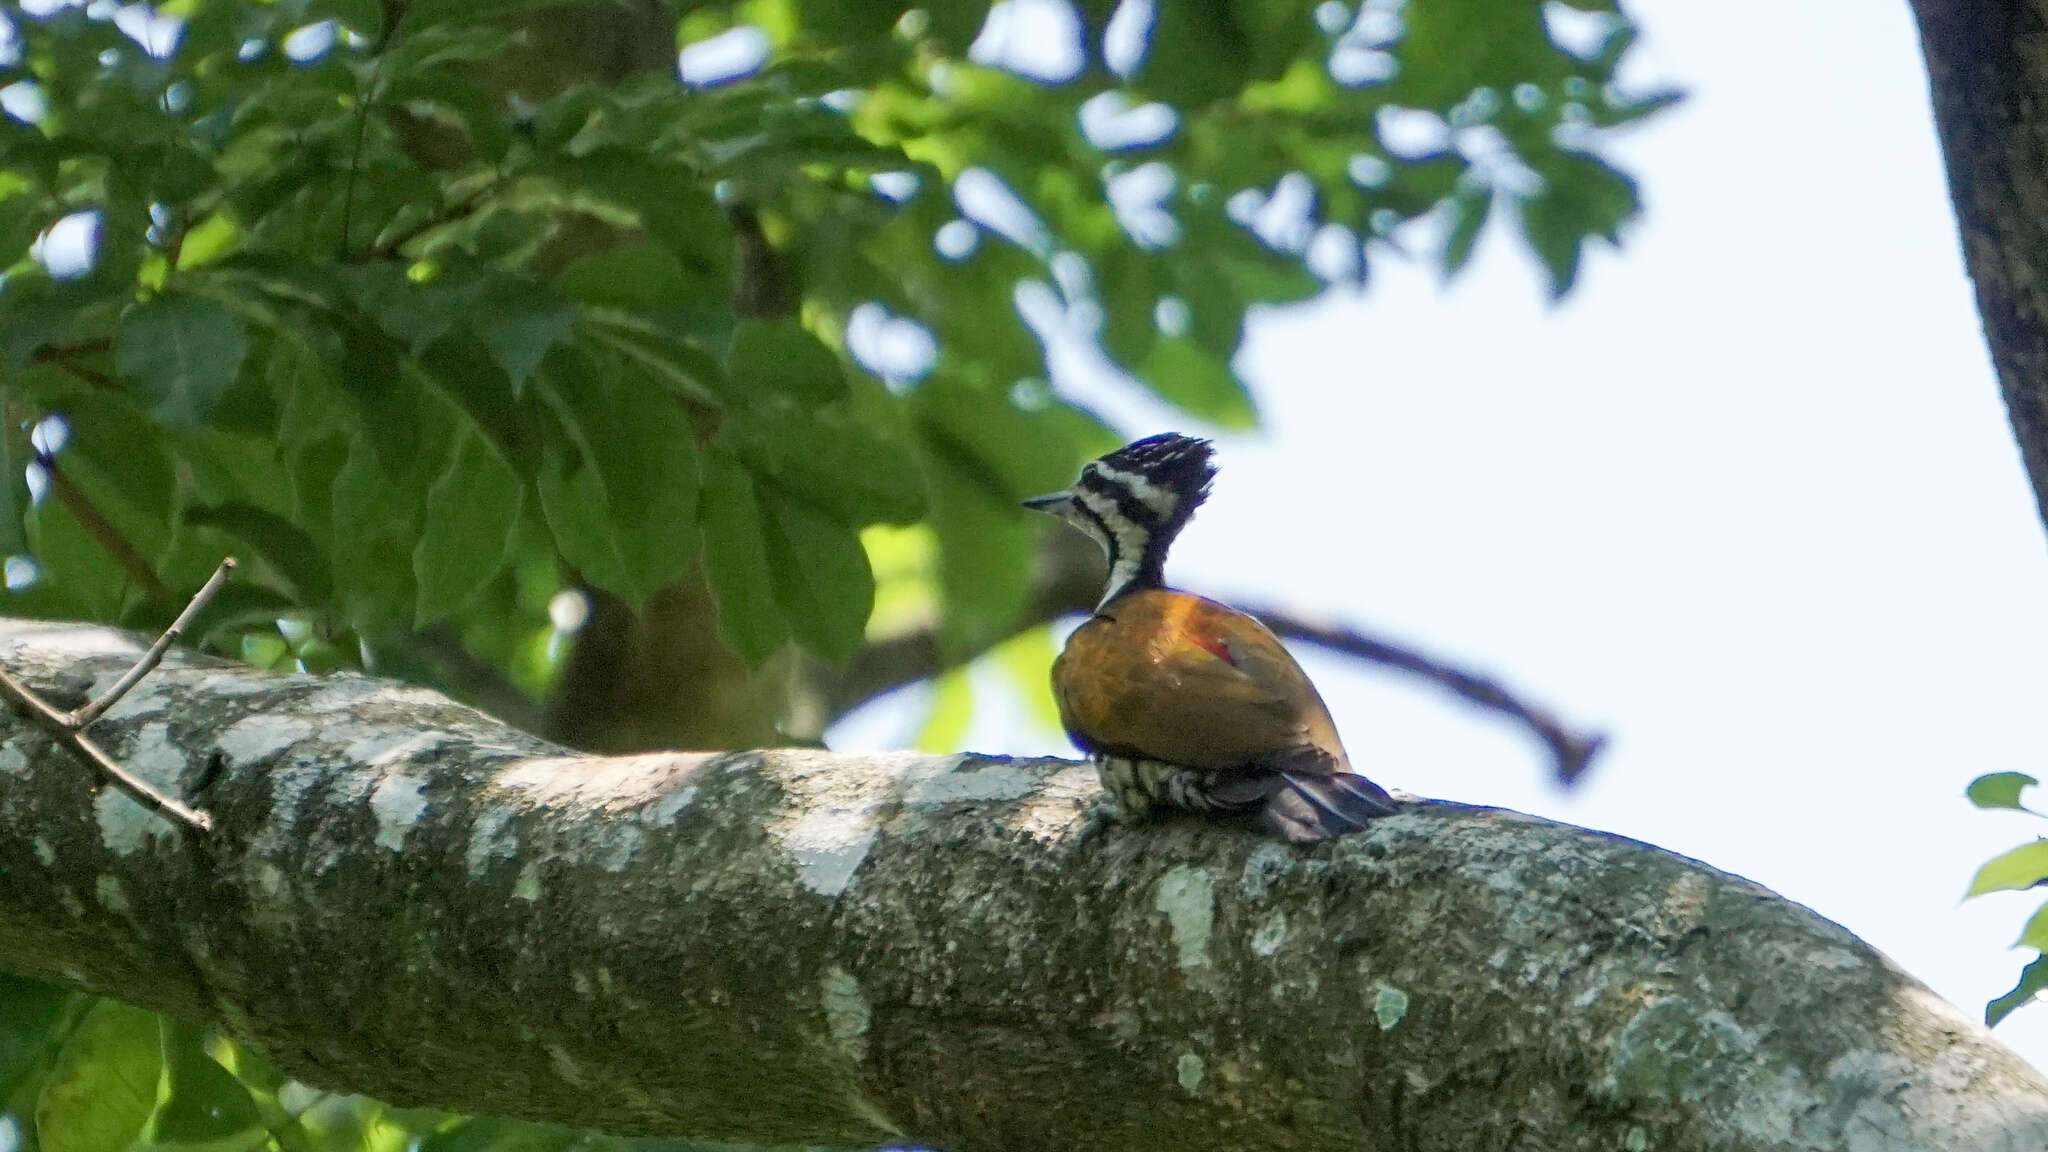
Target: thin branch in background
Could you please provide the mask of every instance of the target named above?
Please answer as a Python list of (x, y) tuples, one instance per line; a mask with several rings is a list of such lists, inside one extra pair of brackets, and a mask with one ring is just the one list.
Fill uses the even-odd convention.
[(1605, 734), (1572, 730), (1548, 710), (1522, 700), (1490, 678), (1456, 667), (1391, 642), (1349, 629), (1274, 610), (1253, 610), (1252, 614), (1281, 636), (1314, 645), (1339, 654), (1375, 663), (1431, 680), (1473, 704), (1508, 715), (1530, 728), (1549, 746), (1555, 758), (1555, 772), (1560, 783), (1571, 785), (1585, 772), (1606, 741)]
[(144, 677), (158, 666), (168, 648), (180, 639), (193, 620), (235, 570), (237, 562), (233, 557), (227, 557), (168, 628), (121, 678), (97, 699), (65, 716), (65, 722), (75, 730), (82, 731), (98, 720)]
[(105, 342), (94, 342), (99, 348), (91, 344), (75, 345), (47, 345), (37, 350), (32, 357), (34, 361), (52, 364), (104, 390), (122, 391), (124, 387), (117, 378), (86, 363), (85, 357), (105, 350)]
[(59, 503), (77, 520), (86, 533), (108, 553), (133, 580), (137, 581), (151, 596), (162, 596), (168, 591), (145, 558), (105, 517), (87, 495), (69, 480), (58, 467), (55, 459), (47, 453), (37, 453), (36, 462), (43, 470)]
[(405, 19), (410, 13), (410, 4), (386, 4), (382, 6), (385, 26), (372, 48), (375, 63), (366, 84), (357, 93), (358, 105), (352, 154), (345, 180), (339, 243), (337, 259), (347, 261), (350, 250), (350, 232), (355, 194), (361, 168), (362, 154), (366, 144), (369, 114), (378, 96), (386, 62), (389, 58), (386, 51), (394, 42)]
[(101, 697), (70, 713), (61, 712), (4, 668), (0, 668), (0, 692), (13, 699), (81, 761), (148, 809), (192, 831), (202, 833), (211, 831), (211, 816), (161, 792), (147, 782), (127, 770), (84, 734), (84, 728), (97, 720), (160, 663), (167, 648), (179, 638), (236, 567), (236, 561), (229, 556), (221, 564), (161, 637)]
[[(1569, 786), (1583, 775), (1606, 742), (1603, 734), (1573, 729), (1548, 710), (1521, 699), (1494, 680), (1377, 637), (1272, 607), (1239, 605), (1282, 637), (1415, 675), (1441, 685), (1471, 703), (1512, 717), (1531, 729), (1553, 753), (1556, 779)], [(935, 627), (927, 627), (862, 646), (838, 676), (826, 678), (814, 688), (833, 719), (890, 690), (934, 675), (981, 652), (942, 654)], [(1021, 616), (1020, 627), (1043, 625), (1065, 615), (1088, 612), (1101, 586), (1100, 563), (1093, 546), (1077, 534), (1062, 534), (1049, 540), (1041, 553), (1033, 591)]]

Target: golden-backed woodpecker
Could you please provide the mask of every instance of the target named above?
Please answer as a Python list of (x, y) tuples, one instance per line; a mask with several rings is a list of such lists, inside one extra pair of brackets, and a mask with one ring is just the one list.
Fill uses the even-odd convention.
[(1094, 613), (1072, 633), (1051, 671), (1053, 691), (1064, 728), (1076, 745), (1088, 753), (1119, 813), (1129, 819), (1158, 808), (1177, 808), (1252, 818), (1288, 841), (1311, 842), (1362, 829), (1370, 818), (1394, 813), (1395, 801), (1380, 787), (1352, 770), (1329, 712), (1308, 677), (1271, 631), (1256, 619), (1221, 603), (1164, 586), (1163, 567), (1168, 548), (1207, 494), (1215, 473), (1208, 441), (1164, 433), (1132, 443), (1087, 464), (1071, 488), (1027, 501), (1026, 506), (1055, 515), (1099, 542), (1108, 557), (1108, 582)]

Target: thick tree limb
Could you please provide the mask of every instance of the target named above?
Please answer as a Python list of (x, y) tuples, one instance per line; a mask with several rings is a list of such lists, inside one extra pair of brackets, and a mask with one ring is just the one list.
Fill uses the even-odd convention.
[[(1305, 851), (1196, 821), (1129, 830), (1090, 821), (1091, 773), (1063, 761), (800, 752), (576, 758), (430, 693), (354, 676), (274, 676), (202, 659), (172, 658), (99, 723), (111, 750), (163, 788), (198, 790), (217, 820), (212, 837), (180, 837), (115, 791), (92, 796), (42, 729), (8, 716), (0, 741), (0, 965), (226, 1026), (304, 1080), (392, 1100), (596, 1126), (762, 1143), (864, 1144), (897, 1132), (959, 1152), (987, 1149), (1945, 1149), (2016, 1152), (2048, 1143), (2048, 1081), (1845, 931), (1752, 884), (1639, 843), (1499, 811), (1423, 803), (1361, 835)], [(141, 645), (98, 627), (0, 622), (0, 663), (67, 704), (119, 676)]]

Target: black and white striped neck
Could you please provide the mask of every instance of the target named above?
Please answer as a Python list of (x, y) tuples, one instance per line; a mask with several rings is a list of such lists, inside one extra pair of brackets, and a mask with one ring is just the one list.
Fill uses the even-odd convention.
[(1108, 555), (1109, 575), (1099, 607), (1130, 591), (1163, 585), (1163, 566), (1169, 547), (1205, 497), (1214, 474), (1207, 442), (1170, 434), (1136, 442), (1087, 465), (1073, 488), (1077, 512)]

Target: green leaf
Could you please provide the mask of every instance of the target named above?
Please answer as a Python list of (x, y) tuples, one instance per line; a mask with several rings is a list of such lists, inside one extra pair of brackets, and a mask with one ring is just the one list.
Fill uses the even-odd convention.
[(1995, 857), (1980, 868), (1965, 895), (1965, 899), (1994, 891), (2027, 889), (2048, 879), (2048, 839), (2038, 839)]
[(15, 1083), (33, 1066), (48, 1044), (50, 1032), (70, 994), (60, 988), (0, 973), (0, 1101), (4, 1101)]
[(562, 554), (586, 578), (637, 605), (683, 573), (700, 546), (696, 524), (700, 474), (694, 431), (682, 406), (645, 375), (614, 362), (586, 363), (581, 357), (565, 356), (536, 381), (536, 389), (560, 422), (568, 444), (548, 447), (537, 480), (544, 515)]
[(24, 468), (15, 462), (14, 437), (0, 435), (0, 560), (27, 552), (27, 545), (23, 520), (24, 504), (22, 486)]
[(797, 639), (821, 659), (834, 664), (843, 663), (861, 643), (874, 600), (874, 581), (867, 554), (853, 528), (807, 502), (770, 485), (761, 489), (768, 562), (775, 593)]
[(932, 462), (931, 521), (940, 545), (940, 585), (943, 608), (940, 624), (941, 650), (949, 657), (963, 656), (996, 641), (1014, 628), (1031, 585), (1033, 549), (1042, 531), (1061, 529), (1017, 506), (1014, 500), (999, 497), (954, 463), (940, 456)]
[(317, 606), (325, 601), (333, 588), (327, 560), (311, 536), (290, 520), (245, 502), (230, 502), (211, 507), (190, 506), (183, 515), (188, 522), (220, 528), (239, 539), (292, 584), (290, 591), (302, 605)]
[(691, 295), (680, 261), (669, 250), (646, 244), (594, 253), (575, 260), (556, 277), (553, 287), (564, 296), (580, 303), (650, 312), (677, 307)]
[(160, 1017), (160, 1050), (168, 1076), (168, 1094), (154, 1116), (152, 1138), (157, 1143), (205, 1143), (220, 1140), (257, 1126), (262, 1120), (247, 1088), (205, 1050), (203, 1029), (167, 1017)]
[(341, 269), (339, 275), (354, 302), (386, 333), (417, 354), (446, 334), (460, 318), (475, 313), (486, 287), (481, 277), (460, 270), (448, 271), (433, 279), (415, 282), (404, 263), (388, 262)]
[(341, 589), (343, 616), (359, 628), (384, 626), (406, 620), (415, 610), (417, 582), (413, 565), (417, 526), (414, 510), (424, 498), (395, 487), (366, 441), (359, 438), (350, 448), (348, 459), (333, 480), (330, 554), (337, 585)]
[(528, 377), (551, 349), (574, 333), (579, 311), (547, 288), (522, 281), (507, 280), (493, 286), (470, 317), (470, 325), (509, 380), (515, 398), (521, 394)]
[(813, 405), (826, 403), (846, 395), (847, 384), (839, 359), (819, 339), (800, 324), (789, 320), (746, 320), (736, 327), (726, 362), (727, 375), (740, 394), (778, 393)]
[(120, 320), (112, 348), (115, 369), (160, 422), (180, 426), (195, 426), (206, 419), (237, 375), (248, 347), (240, 322), (224, 307), (213, 300), (172, 293), (129, 307)]
[(1561, 297), (1574, 283), (1585, 240), (1597, 236), (1612, 242), (1618, 239), (1619, 226), (1635, 213), (1638, 203), (1634, 182), (1597, 158), (1577, 153), (1561, 152), (1532, 162), (1545, 181), (1544, 187), (1521, 202), (1521, 219), (1526, 239), (1549, 273), (1552, 297)]
[(2015, 946), (2031, 947), (2038, 951), (2048, 951), (2048, 904), (2045, 904), (2030, 917)]
[(877, 522), (909, 525), (924, 513), (923, 479), (911, 453), (899, 444), (850, 419), (826, 412), (812, 413), (786, 405), (769, 411), (747, 410), (734, 412), (727, 421), (726, 437), (749, 467), (829, 512), (848, 525), (858, 527)]
[(43, 1087), (36, 1111), (36, 1128), (40, 1152), (125, 1152), (144, 1129), (156, 1107), (162, 1066), (156, 1019), (150, 1012), (111, 1000), (103, 1000), (93, 1006), (64, 1045)]
[(1247, 35), (1236, 15), (1241, 6), (1218, 0), (1181, 0), (1156, 6), (1145, 51), (1132, 83), (1189, 112), (1239, 91), (1249, 78)]
[(1459, 273), (1467, 264), (1492, 207), (1495, 194), (1490, 186), (1472, 184), (1459, 187), (1448, 201), (1451, 215), (1441, 259), (1444, 275), (1447, 280)]
[(613, 507), (600, 471), (579, 452), (551, 448), (544, 456), (535, 478), (543, 514), (561, 555), (584, 580), (623, 596), (637, 609), (651, 591), (629, 575), (619, 549), (619, 536), (612, 523)]
[(1017, 691), (1031, 719), (1049, 733), (1061, 730), (1056, 701), (1049, 690), (1051, 667), (1058, 654), (1050, 625), (1042, 625), (1024, 631), (997, 646), (989, 655), (1009, 678)]
[(1967, 798), (1976, 806), (1983, 809), (2025, 809), (2020, 799), (2023, 790), (2040, 782), (2030, 775), (2016, 772), (2002, 772), (1981, 776), (1971, 782), (1966, 789)]
[(763, 535), (764, 513), (752, 479), (743, 466), (726, 451), (715, 449), (706, 453), (699, 516), (704, 536), (705, 565), (717, 607), (719, 636), (728, 647), (745, 659), (757, 663), (776, 651), (790, 635), (790, 624), (777, 604), (768, 549)]
[(25, 534), (31, 554), (40, 568), (40, 579), (28, 589), (5, 596), (10, 611), (40, 615), (76, 615), (103, 620), (119, 619), (131, 578), (58, 499), (52, 497), (33, 505), (24, 519)]
[(971, 674), (966, 667), (957, 667), (943, 674), (935, 680), (926, 718), (913, 742), (917, 750), (934, 753), (950, 753), (960, 751), (971, 724), (975, 694)]
[(1995, 1026), (2019, 1007), (2033, 1000), (2039, 993), (2048, 988), (2048, 956), (2044, 956), (2028, 964), (2024, 969), (2016, 986), (2007, 993), (1989, 1002), (1986, 1007), (1985, 1020), (1987, 1026)]
[(583, 1134), (574, 1129), (496, 1117), (474, 1116), (464, 1118), (444, 1130), (433, 1133), (419, 1143), (418, 1152), (560, 1152), (577, 1144)]
[(469, 603), (506, 564), (523, 500), (523, 489), (515, 472), (493, 444), (471, 426), (461, 430), (448, 465), (427, 493), (425, 522), (413, 555), (413, 568), (418, 584), (415, 624), (422, 626), (444, 618)]
[(1148, 387), (1159, 396), (1192, 415), (1226, 429), (1248, 429), (1257, 425), (1257, 415), (1249, 390), (1229, 365), (1186, 337), (1161, 335), (1154, 343), (1139, 375)]

